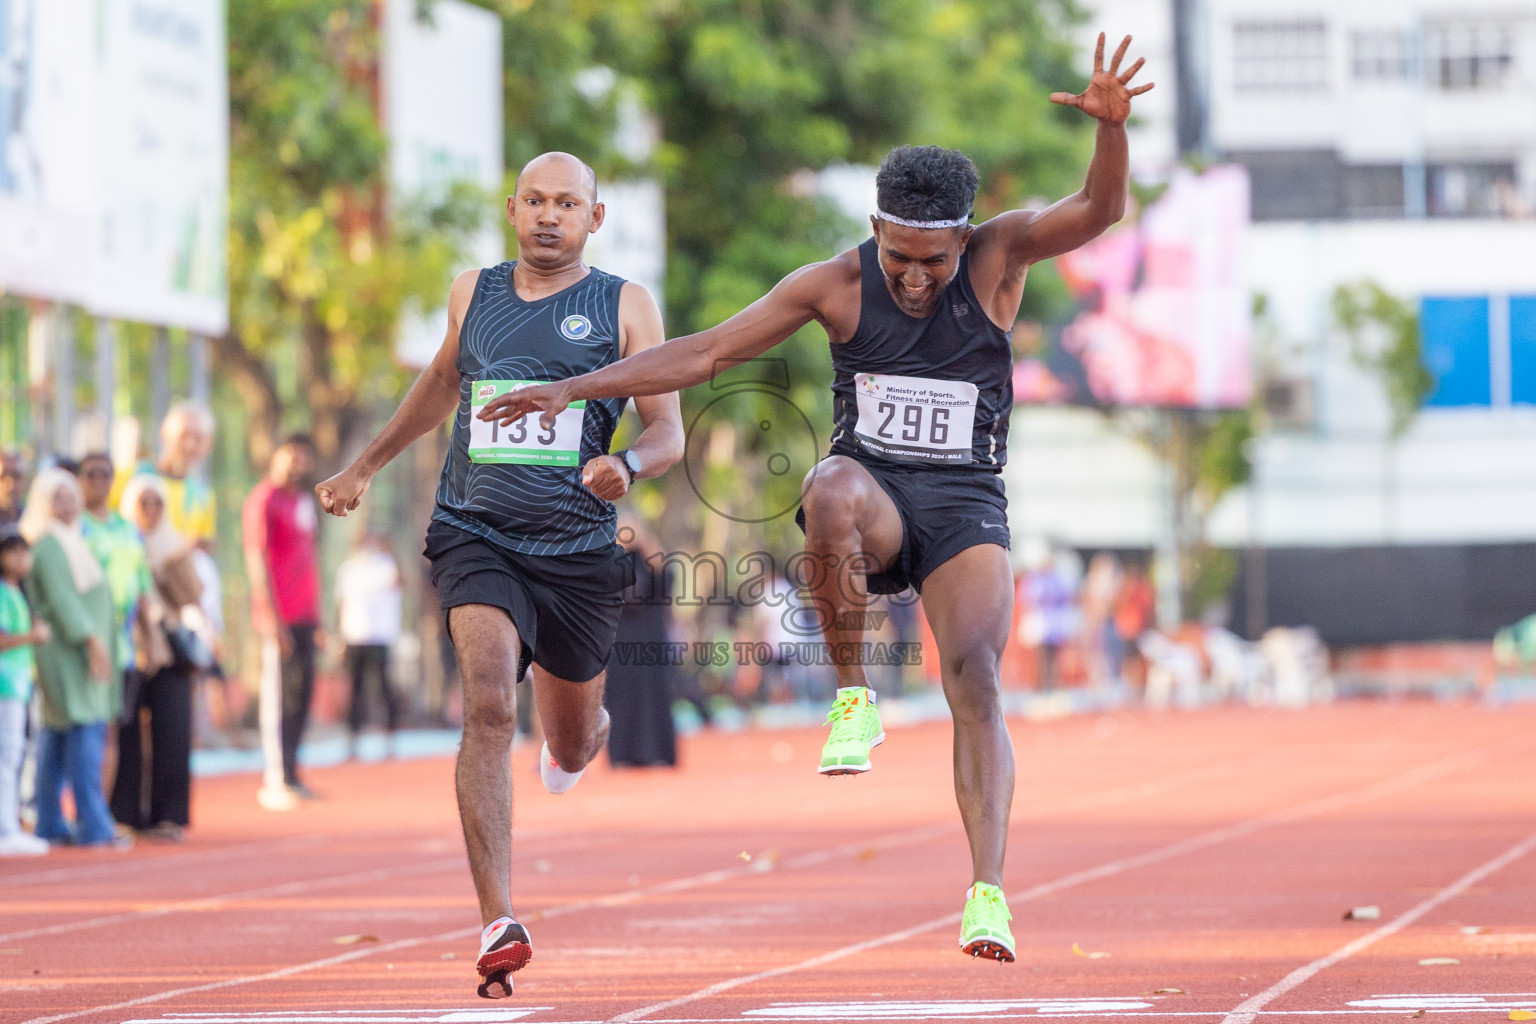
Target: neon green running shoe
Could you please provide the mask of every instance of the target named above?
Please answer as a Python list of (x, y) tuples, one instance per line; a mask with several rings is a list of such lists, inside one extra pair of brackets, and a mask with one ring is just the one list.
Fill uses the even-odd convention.
[(838, 689), (835, 702), (826, 720), (833, 727), (824, 746), (818, 771), (825, 775), (845, 775), (863, 773), (870, 769), (870, 751), (885, 739), (874, 692), (865, 687), (847, 687)]
[(1015, 961), (1014, 942), (1008, 923), (1012, 919), (1004, 894), (998, 886), (977, 882), (967, 892), (967, 900), (961, 922), (962, 928), (959, 942), (962, 952), (975, 957), (982, 957), (1003, 962)]

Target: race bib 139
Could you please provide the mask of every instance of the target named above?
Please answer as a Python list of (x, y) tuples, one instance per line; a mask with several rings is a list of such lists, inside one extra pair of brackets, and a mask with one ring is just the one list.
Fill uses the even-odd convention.
[(547, 430), (540, 423), (540, 413), (534, 412), (504, 427), (500, 422), (480, 420), (478, 415), (490, 401), (505, 393), (542, 382), (486, 380), (472, 383), (468, 455), (472, 462), (482, 464), (507, 463), (567, 467), (578, 466), (586, 401), (576, 401), (557, 415), (553, 427)]
[(893, 460), (931, 464), (965, 464), (971, 462), (973, 425), (979, 388), (970, 382), (878, 374), (860, 373), (853, 375), (858, 414), (855, 433), (867, 449)]

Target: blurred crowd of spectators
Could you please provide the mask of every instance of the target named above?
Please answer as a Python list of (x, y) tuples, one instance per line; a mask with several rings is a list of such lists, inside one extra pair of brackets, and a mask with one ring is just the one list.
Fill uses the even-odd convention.
[[(0, 451), (0, 855), (34, 855), (60, 844), (124, 848), (138, 838), (179, 844), (191, 822), (191, 754), (201, 715), (207, 734), (213, 708), (226, 726), (240, 685), (225, 680), (223, 590), (214, 556), (218, 509), (202, 470), (214, 443), (214, 420), (207, 408), (184, 402), (172, 406), (161, 425), (159, 458), (118, 466), (107, 452), (92, 451), (78, 460), (55, 458), (32, 474), (19, 451)], [(311, 455), (306, 437), (285, 439), (242, 510), (243, 546), (252, 599), (251, 618), (264, 650), (256, 710), (266, 769), (257, 801), (271, 809), (284, 809), (316, 796), (297, 775), (297, 749), (307, 726), (314, 684), (321, 598), (316, 542), (318, 518), (307, 478)], [(337, 592), (345, 663), (353, 681), (352, 731), (361, 729), (364, 685), (380, 690), (391, 734), (399, 724), (399, 704), (390, 678), (388, 652), (401, 633), (399, 568), (377, 537), (370, 537), (340, 570)]]

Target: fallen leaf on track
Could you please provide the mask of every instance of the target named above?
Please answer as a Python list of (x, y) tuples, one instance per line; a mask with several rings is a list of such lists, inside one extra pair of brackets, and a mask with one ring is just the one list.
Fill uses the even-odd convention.
[(1512, 1020), (1536, 1020), (1536, 1012), (1525, 1009), (1517, 1009), (1509, 1011), (1508, 1018)]
[(1407, 1019), (1421, 1018), (1425, 1016), (1427, 1012), (1423, 1009), (1421, 1009), (1412, 1014), (1405, 1015)]
[(872, 849), (865, 849), (856, 855), (855, 860), (860, 863), (867, 862), (875, 857), (876, 851)]
[(1167, 987), (1165, 988), (1159, 988), (1153, 991), (1153, 995), (1182, 994), (1186, 994), (1182, 988)]
[(1446, 957), (1432, 957), (1418, 960), (1419, 965), (1424, 966), (1455, 965), (1460, 964), (1460, 960), (1456, 958)]
[(751, 854), (746, 851), (741, 851), (737, 856), (738, 859), (744, 862), (750, 862), (752, 858)]
[(1355, 906), (1343, 915), (1344, 920), (1378, 920), (1380, 916), (1380, 907), (1373, 905)]
[(353, 934), (336, 937), (331, 941), (336, 944), (353, 944), (367, 942), (379, 942), (378, 937), (370, 934)]
[(1107, 952), (1085, 952), (1078, 943), (1073, 943), (1072, 950), (1075, 955), (1082, 958), (1097, 959), (1110, 958), (1111, 954)]

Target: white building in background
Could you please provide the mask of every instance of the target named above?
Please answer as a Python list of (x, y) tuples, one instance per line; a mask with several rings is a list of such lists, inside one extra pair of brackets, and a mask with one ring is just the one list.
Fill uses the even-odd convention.
[[(1357, 554), (1382, 567), (1381, 587), (1435, 585), (1420, 567), (1464, 562), (1492, 546), (1536, 571), (1536, 190), (1536, 0), (1177, 0), (1140, 4), (1100, 3), (1093, 24), (1115, 22), (1122, 8), (1191, 13), (1192, 66), (1206, 82), (1201, 132), (1212, 158), (1242, 162), (1251, 174), (1253, 219), (1245, 260), (1254, 293), (1266, 299), (1268, 317), (1255, 334), (1267, 335), (1274, 428), (1254, 445), (1255, 484), (1227, 495), (1207, 525), (1211, 541), (1224, 546), (1271, 548), (1280, 567), (1288, 550)], [(1091, 411), (1041, 408), (1016, 413), (1009, 468), (1015, 532), (1043, 534), (1078, 547), (1149, 548), (1156, 542), (1162, 498), (1156, 461)], [(1378, 381), (1358, 366), (1332, 317), (1330, 299), (1337, 286), (1372, 281), (1420, 310), (1426, 362), (1439, 383), (1403, 438), (1391, 438), (1389, 409)], [(1520, 605), (1519, 587), (1506, 580), (1509, 599), (1497, 608), (1448, 613), (1445, 636), (1475, 636)], [(1435, 631), (1405, 612), (1402, 637), (1386, 620), (1354, 638), (1429, 638)], [(1148, 118), (1166, 142), (1132, 141), (1152, 152), (1170, 153), (1180, 112)], [(1466, 592), (1504, 586), (1468, 577)], [(1528, 612), (1536, 612), (1536, 582), (1526, 582)], [(1155, 68), (1159, 89), (1170, 74)]]

